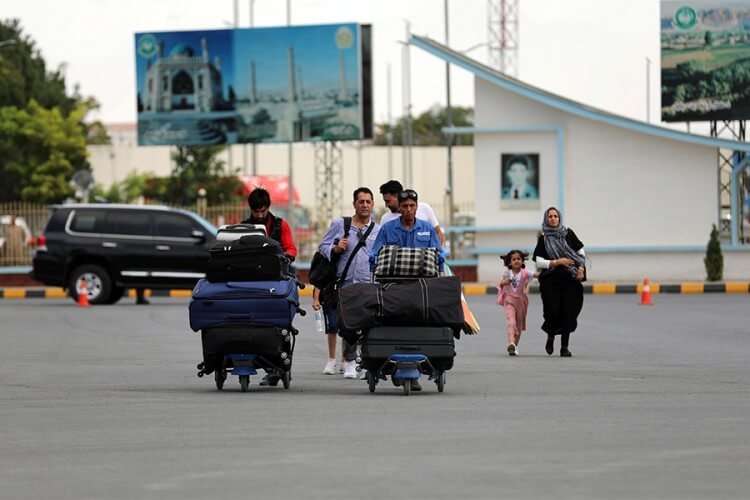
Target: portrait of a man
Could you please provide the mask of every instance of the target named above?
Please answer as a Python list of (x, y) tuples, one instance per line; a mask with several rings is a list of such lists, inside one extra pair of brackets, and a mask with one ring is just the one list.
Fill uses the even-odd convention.
[(503, 206), (512, 207), (517, 204), (519, 208), (532, 208), (538, 204), (539, 198), (539, 154), (526, 153), (522, 154), (501, 154), (501, 183), (500, 190)]

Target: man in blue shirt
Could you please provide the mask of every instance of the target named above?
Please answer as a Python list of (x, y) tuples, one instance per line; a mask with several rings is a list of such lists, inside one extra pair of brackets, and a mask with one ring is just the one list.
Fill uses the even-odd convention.
[[(353, 283), (369, 282), (371, 278), (368, 257), (379, 230), (380, 226), (371, 219), (374, 200), (372, 191), (366, 187), (360, 187), (353, 192), (353, 205), (355, 211), (348, 234), (344, 234), (344, 218), (338, 218), (333, 221), (319, 246), (319, 251), (330, 261), (338, 255), (336, 277), (341, 279), (347, 263), (351, 256), (351, 263), (341, 286), (345, 287)], [(323, 374), (335, 374), (335, 353), (336, 339), (339, 329), (335, 304), (325, 303), (325, 297), (320, 298), (320, 291), (316, 289), (313, 295), (313, 309), (318, 310), (322, 307), (324, 313), (329, 352), (329, 359)], [(356, 365), (357, 346), (342, 339), (344, 366), (344, 378), (357, 378)], [(358, 248), (359, 239), (364, 239), (364, 245)], [(352, 258), (352, 253), (356, 248), (357, 252)]]
[[(380, 227), (380, 231), (370, 253), (370, 269), (374, 271), (378, 252), (383, 245), (395, 245), (403, 247), (422, 248), (432, 247), (441, 249), (440, 243), (433, 227), (429, 222), (415, 218), (418, 206), (418, 196), (415, 190), (408, 189), (398, 193), (399, 209), (402, 216), (398, 219), (390, 221)], [(444, 256), (441, 250), (439, 257), (440, 271), (443, 271)]]

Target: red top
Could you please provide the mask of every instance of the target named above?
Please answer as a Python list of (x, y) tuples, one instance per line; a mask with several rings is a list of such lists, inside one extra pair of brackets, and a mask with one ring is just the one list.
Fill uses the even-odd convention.
[[(287, 221), (282, 219), (281, 226), (280, 244), (284, 253), (288, 254), (296, 258), (298, 252), (294, 242), (292, 231), (290, 226)], [(267, 233), (270, 234), (271, 230), (271, 218), (267, 217), (265, 224)]]

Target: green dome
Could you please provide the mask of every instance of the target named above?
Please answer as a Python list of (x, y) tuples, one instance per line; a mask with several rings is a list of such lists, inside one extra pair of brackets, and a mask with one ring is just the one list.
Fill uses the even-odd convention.
[(195, 53), (193, 49), (189, 46), (181, 43), (172, 48), (170, 52), (168, 57), (180, 56), (189, 57), (194, 57)]

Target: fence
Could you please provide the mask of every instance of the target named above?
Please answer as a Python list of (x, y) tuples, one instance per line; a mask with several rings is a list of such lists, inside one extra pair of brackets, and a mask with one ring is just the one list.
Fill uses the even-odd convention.
[[(49, 215), (49, 208), (45, 205), (23, 202), (0, 203), (0, 267), (17, 266), (31, 266), (33, 255), (34, 237), (42, 234)], [(328, 226), (314, 223), (308, 210), (302, 207), (296, 207), (294, 215), (293, 228), (294, 238), (299, 252), (298, 261), (309, 262)], [(454, 217), (455, 251), (452, 259), (463, 259), (470, 258), (470, 251), (474, 244), (474, 206), (469, 204), (456, 207), (456, 213)], [(178, 207), (198, 213), (216, 226), (238, 223), (248, 217), (248, 207), (242, 203), (208, 206), (205, 201), (193, 205)], [(6, 242), (6, 235), (15, 232), (13, 238), (17, 238), (18, 232), (8, 228), (12, 214), (17, 216), (18, 226), (22, 228), (24, 240), (23, 244)], [(273, 213), (289, 220), (286, 207), (273, 206)], [(435, 203), (433, 209), (441, 221), (445, 220), (443, 206)], [(352, 210), (350, 206), (341, 211), (342, 215)], [(446, 230), (446, 242), (450, 238)], [(379, 219), (380, 211), (375, 216)]]

